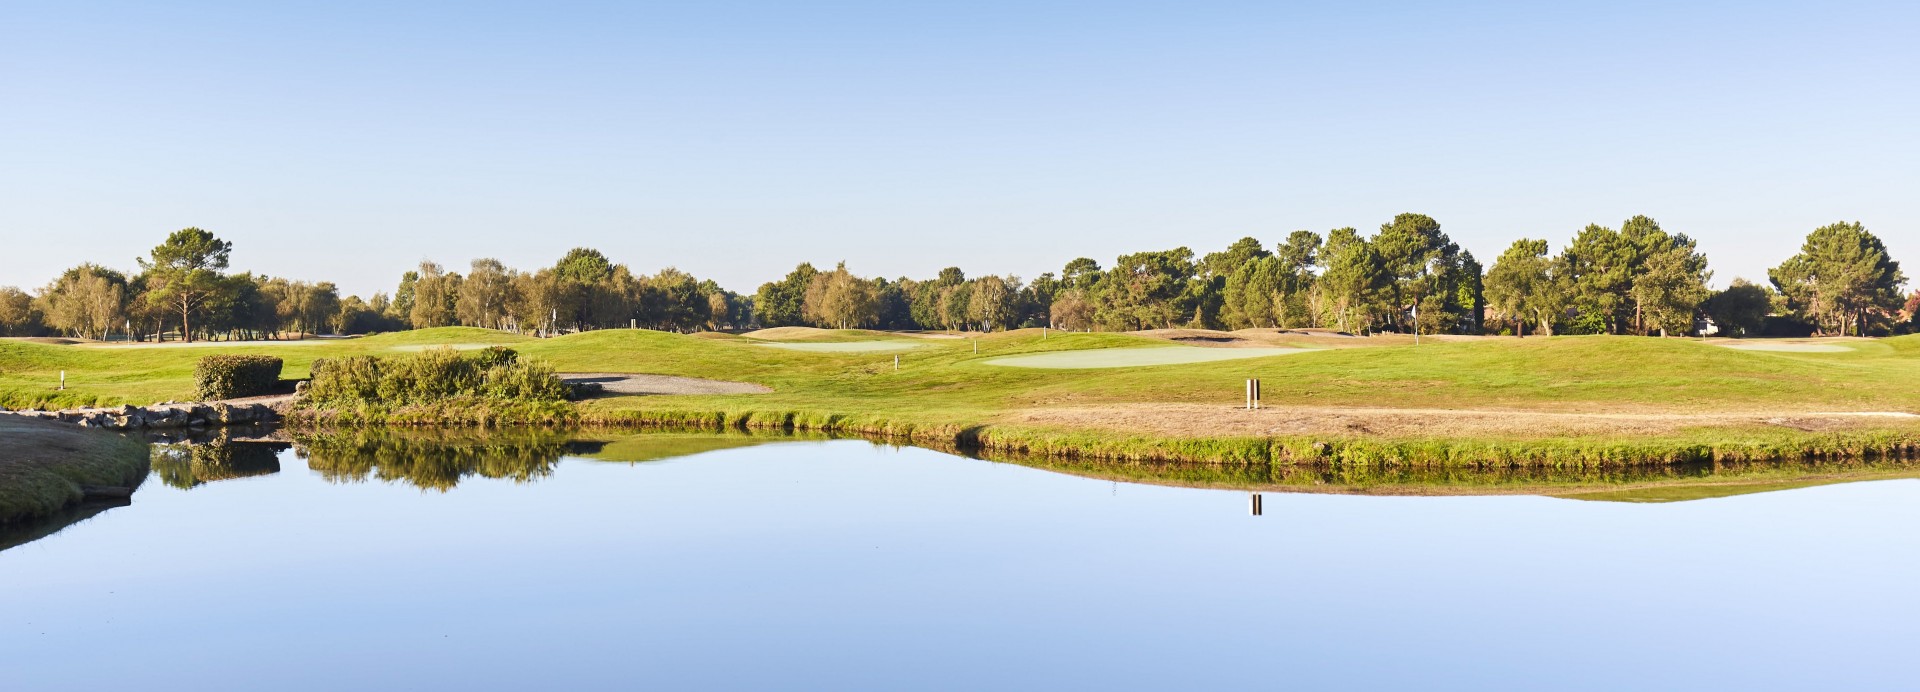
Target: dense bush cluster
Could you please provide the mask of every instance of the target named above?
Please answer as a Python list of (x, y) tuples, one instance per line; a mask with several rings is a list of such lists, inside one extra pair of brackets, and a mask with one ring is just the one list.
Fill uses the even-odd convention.
[(569, 390), (546, 363), (521, 361), (513, 350), (495, 346), (467, 356), (451, 348), (432, 349), (418, 354), (392, 357), (354, 356), (316, 362), (304, 404), (319, 407), (371, 404), (390, 407), (434, 404), (455, 399), (522, 402), (564, 402)]
[(278, 385), (283, 363), (279, 357), (256, 355), (217, 355), (201, 358), (195, 369), (196, 397), (202, 400), (216, 400), (265, 395), (273, 392)]

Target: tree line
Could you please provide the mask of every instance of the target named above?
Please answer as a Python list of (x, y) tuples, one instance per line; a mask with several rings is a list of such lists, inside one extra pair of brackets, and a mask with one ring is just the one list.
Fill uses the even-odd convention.
[(1325, 232), (1295, 231), (1271, 247), (1251, 236), (1199, 257), (1187, 247), (1120, 255), (1107, 267), (1084, 256), (1026, 282), (1012, 275), (971, 276), (954, 266), (925, 279), (862, 277), (841, 264), (826, 272), (806, 263), (745, 297), (673, 268), (642, 276), (591, 248), (573, 248), (552, 266), (520, 271), (489, 257), (472, 260), (463, 274), (429, 261), (403, 275), (393, 293), (342, 297), (334, 284), (227, 272), (232, 245), (197, 227), (173, 232), (129, 273), (90, 263), (71, 268), (34, 293), (0, 286), (0, 336), (66, 335), (88, 338), (276, 338), (320, 332), (354, 334), (456, 325), (544, 333), (635, 326), (680, 332), (805, 325), (834, 328), (991, 331), (1025, 327), (1117, 331), (1165, 328), (1322, 328), (1352, 333), (1399, 332), (1474, 334), (1690, 334), (1709, 324), (1726, 335), (1868, 335), (1917, 331), (1920, 292), (1904, 295), (1905, 276), (1877, 237), (1859, 223), (1834, 223), (1812, 231), (1798, 253), (1769, 271), (1765, 285), (1736, 278), (1725, 290), (1710, 290), (1708, 260), (1690, 236), (1666, 231), (1650, 217), (1634, 216), (1616, 228), (1594, 224), (1578, 231), (1556, 254), (1545, 239), (1518, 239), (1487, 268), (1449, 238), (1435, 218), (1400, 213), (1368, 236), (1349, 226)]

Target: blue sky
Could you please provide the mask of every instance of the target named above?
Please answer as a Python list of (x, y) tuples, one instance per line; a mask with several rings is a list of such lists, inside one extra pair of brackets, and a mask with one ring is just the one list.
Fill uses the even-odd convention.
[(1920, 8), (1896, 3), (1273, 3), (408, 3), (59, 3), (8, 3), (0, 29), (0, 285), (37, 286), (81, 260), (125, 268), (169, 231), (196, 224), (235, 242), (235, 268), (340, 284), (349, 293), (390, 290), (400, 272), (426, 258), (457, 267), (487, 255), (521, 267), (547, 265), (576, 244), (595, 247), (645, 273), (673, 265), (744, 292), (806, 260), (884, 276), (928, 276), (944, 265), (1030, 277), (1073, 258), (1188, 245), (1201, 254), (1248, 234), (1272, 244), (1294, 229), (1375, 228), (1399, 211), (1427, 212), (1486, 263), (1522, 235), (1562, 243), (1582, 226), (1643, 213), (1701, 240), (1721, 285), (1736, 275), (1759, 279), (1817, 225), (1862, 220), (1920, 276)]

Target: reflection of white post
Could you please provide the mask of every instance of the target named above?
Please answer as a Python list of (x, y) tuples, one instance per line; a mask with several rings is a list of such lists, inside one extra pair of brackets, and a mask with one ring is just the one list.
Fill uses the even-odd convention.
[(1258, 493), (1250, 493), (1250, 516), (1262, 516), (1263, 512), (1262, 501), (1262, 495)]
[(1261, 381), (1257, 378), (1252, 379), (1252, 408), (1258, 411), (1261, 407)]
[(898, 372), (900, 368), (900, 356), (895, 354), (894, 359), (894, 371)]

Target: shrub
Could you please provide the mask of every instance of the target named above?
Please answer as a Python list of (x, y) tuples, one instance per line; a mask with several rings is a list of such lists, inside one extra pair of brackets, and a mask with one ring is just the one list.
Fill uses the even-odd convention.
[(358, 418), (439, 417), (450, 420), (513, 418), (545, 419), (570, 410), (565, 403), (570, 390), (546, 363), (521, 361), (513, 351), (494, 347), (467, 356), (447, 347), (408, 356), (386, 357), (356, 356), (333, 359), (315, 371), (300, 407)]
[(195, 369), (196, 397), (203, 400), (227, 399), (271, 394), (278, 384), (283, 361), (278, 357), (253, 355), (215, 355), (201, 358)]

